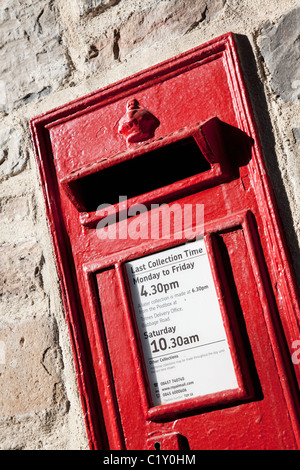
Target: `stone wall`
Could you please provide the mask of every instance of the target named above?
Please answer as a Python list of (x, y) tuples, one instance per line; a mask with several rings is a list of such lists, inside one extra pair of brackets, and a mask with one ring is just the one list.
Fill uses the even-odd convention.
[(184, 51), (229, 31), (236, 33), (249, 89), (261, 135), (264, 152), (296, 270), (300, 272), (299, 242), (300, 206), (300, 121), (299, 104), (300, 96), (299, 39), (300, 5), (298, 1), (263, 2), (254, 0), (2, 0), (0, 4), (0, 204), (0, 289), (1, 301), (0, 324), (0, 449), (87, 449), (88, 445), (77, 387), (70, 343), (61, 300), (58, 281), (28, 125), (30, 119), (35, 116)]

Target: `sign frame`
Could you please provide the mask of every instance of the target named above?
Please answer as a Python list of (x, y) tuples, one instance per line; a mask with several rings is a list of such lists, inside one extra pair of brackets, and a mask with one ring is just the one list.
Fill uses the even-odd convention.
[[(130, 330), (134, 332), (135, 341), (131, 342), (133, 355), (136, 361), (136, 370), (143, 372), (138, 381), (143, 399), (145, 419), (149, 420), (158, 421), (162, 419), (172, 419), (176, 416), (196, 410), (201, 410), (214, 408), (220, 406), (226, 406), (234, 401), (238, 403), (252, 398), (254, 391), (251, 376), (249, 371), (246, 356), (243, 347), (243, 343), (235, 326), (236, 322), (232, 313), (234, 310), (230, 305), (231, 300), (226, 283), (226, 276), (221, 265), (217, 266), (218, 253), (214, 238), (213, 232), (209, 232), (209, 228), (205, 232), (204, 238), (213, 280), (215, 287), (227, 340), (231, 354), (233, 364), (238, 386), (236, 388), (194, 397), (172, 403), (153, 406), (150, 391), (148, 375), (142, 351), (142, 346), (134, 311), (134, 307), (128, 279), (125, 266), (121, 263), (122, 286), (126, 293), (123, 299), (127, 298), (125, 313), (127, 321), (130, 325)], [(240, 214), (240, 219), (248, 229), (247, 214)], [(167, 249), (178, 245), (178, 241), (167, 246)], [(139, 346), (137, 351), (135, 344)], [(157, 251), (161, 251), (160, 247)], [(224, 226), (227, 226), (226, 221)]]

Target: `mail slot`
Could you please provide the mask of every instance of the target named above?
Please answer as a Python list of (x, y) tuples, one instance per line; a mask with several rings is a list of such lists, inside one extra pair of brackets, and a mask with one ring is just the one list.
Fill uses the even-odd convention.
[(91, 449), (158, 450), (235, 449), (298, 449), (299, 442), (299, 366), (291, 360), (294, 341), (300, 338), (298, 297), (292, 268), (270, 183), (266, 171), (255, 123), (238, 58), (234, 35), (227, 34), (181, 55), (32, 120), (31, 127), (72, 344), (80, 394)]

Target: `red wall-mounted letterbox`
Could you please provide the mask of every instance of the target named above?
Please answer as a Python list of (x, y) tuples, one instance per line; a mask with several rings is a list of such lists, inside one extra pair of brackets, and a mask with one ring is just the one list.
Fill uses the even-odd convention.
[(296, 449), (299, 445), (299, 366), (291, 360), (294, 341), (299, 339), (299, 312), (295, 284), (282, 233), (238, 59), (234, 36), (228, 34), (177, 57), (34, 119), (31, 126), (74, 354), (90, 446), (95, 449)]

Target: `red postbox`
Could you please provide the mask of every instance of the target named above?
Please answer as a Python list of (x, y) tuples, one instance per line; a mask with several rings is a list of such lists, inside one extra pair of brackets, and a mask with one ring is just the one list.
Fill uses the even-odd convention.
[(233, 35), (227, 34), (200, 47), (32, 120), (31, 127), (40, 173), (78, 375), (78, 381), (90, 444), (92, 449), (297, 449), (299, 445), (299, 366), (291, 358), (295, 341), (299, 339), (299, 312), (295, 283), (269, 181), (265, 169), (257, 132), (243, 79)]

